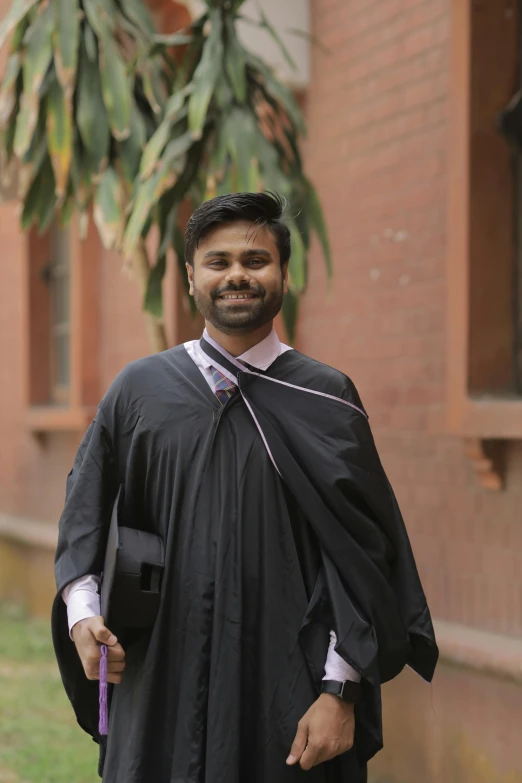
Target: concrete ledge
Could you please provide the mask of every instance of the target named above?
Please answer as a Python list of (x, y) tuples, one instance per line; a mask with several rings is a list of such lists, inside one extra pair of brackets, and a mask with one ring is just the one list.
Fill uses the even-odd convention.
[(58, 529), (57, 524), (46, 522), (41, 522), (17, 516), (4, 514), (0, 513), (0, 537), (17, 543), (52, 551), (56, 550)]
[[(498, 678), (522, 684), (522, 638), (513, 638), (467, 627), (462, 625), (442, 620), (434, 620), (441, 661), (449, 665), (470, 669)], [(57, 524), (0, 513), (0, 546), (2, 541), (15, 547), (9, 554), (5, 551), (4, 558), (9, 557), (12, 582), (20, 581), (24, 585), (27, 579), (27, 567), (24, 568), (24, 551), (26, 551), (26, 565), (40, 553), (46, 558), (39, 566), (44, 568), (43, 578), (49, 582), (47, 603), (53, 593), (54, 587), (49, 578), (52, 573), (52, 557), (56, 549), (58, 528)]]
[(435, 620), (434, 623), (441, 661), (450, 665), (471, 669), (495, 677), (512, 681), (522, 685), (522, 638), (514, 638), (471, 628), (462, 625), (441, 620)]
[(48, 618), (53, 599), (56, 591), (54, 580), (54, 555), (57, 539), (57, 524), (40, 521), (0, 513), (0, 600), (21, 604), (33, 615)]

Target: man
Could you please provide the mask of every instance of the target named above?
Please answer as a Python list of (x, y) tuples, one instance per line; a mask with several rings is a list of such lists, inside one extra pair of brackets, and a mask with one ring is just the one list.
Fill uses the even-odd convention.
[[(190, 290), (207, 326), (203, 338), (130, 364), (114, 381), (81, 445), (69, 478), (56, 559), (57, 596), (53, 610), (53, 634), (63, 679), (81, 725), (102, 745), (103, 780), (107, 783), (285, 783), (305, 779), (315, 783), (361, 783), (366, 780), (366, 761), (381, 747), (380, 684), (396, 675), (407, 663), (429, 681), (438, 658), (431, 621), (398, 507), (378, 458), (362, 404), (351, 381), (341, 373), (281, 344), (272, 326), (287, 288), (290, 239), (280, 198), (267, 194), (234, 194), (204, 203), (193, 215), (186, 230), (186, 259)], [(117, 639), (101, 618), (97, 588), (102, 570), (112, 505), (120, 487), (123, 524), (162, 536), (166, 559), (158, 613), (152, 630)], [(96, 710), (100, 644), (109, 645), (108, 678), (113, 687), (108, 739), (99, 736)]]

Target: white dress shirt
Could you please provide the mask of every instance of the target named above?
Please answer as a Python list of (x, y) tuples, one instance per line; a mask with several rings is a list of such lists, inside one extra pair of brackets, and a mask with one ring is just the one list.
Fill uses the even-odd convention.
[[(62, 592), (63, 599), (67, 605), (68, 623), (70, 632), (76, 623), (89, 617), (100, 615), (99, 577), (94, 575), (87, 575), (70, 583)], [(280, 342), (274, 328), (267, 337), (237, 358), (260, 370), (266, 371), (279, 356), (292, 348)], [(330, 634), (330, 643), (326, 662), (324, 679), (328, 679), (341, 681), (348, 680), (360, 682), (360, 675), (334, 651), (337, 640), (333, 630)], [(185, 349), (198, 367), (212, 390), (215, 391), (215, 385), (212, 375), (210, 362), (201, 350), (198, 339), (184, 344)]]

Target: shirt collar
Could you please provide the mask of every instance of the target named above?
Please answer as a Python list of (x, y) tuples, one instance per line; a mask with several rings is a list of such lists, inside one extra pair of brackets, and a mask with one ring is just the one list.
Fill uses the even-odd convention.
[[(278, 358), (282, 351), (282, 345), (273, 327), (271, 332), (268, 336), (251, 348), (236, 358), (247, 363), (256, 368), (264, 371), (268, 369), (274, 361)], [(205, 358), (205, 367), (209, 367), (212, 365)], [(206, 328), (203, 333), (204, 338), (208, 336)]]

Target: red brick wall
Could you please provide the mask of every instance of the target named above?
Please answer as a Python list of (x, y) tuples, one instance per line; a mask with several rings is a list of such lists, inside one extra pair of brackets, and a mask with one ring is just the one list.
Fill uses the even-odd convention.
[[(381, 455), (401, 503), (431, 608), (438, 617), (508, 635), (522, 636), (522, 443), (508, 446), (505, 492), (488, 494), (480, 485), (463, 453), (463, 441), (444, 433), (445, 375), (445, 292), (450, 0), (312, 0), (313, 30), (331, 52), (313, 48), (313, 76), (307, 99), (309, 134), (305, 157), (326, 211), (334, 255), (335, 281), (328, 299), (320, 253), (313, 255), (309, 291), (303, 304), (298, 334), (298, 348), (345, 371), (354, 379), (368, 408)], [(515, 729), (520, 725), (520, 689), (507, 683), (442, 667), (431, 691), (407, 673), (385, 689), (385, 752), (372, 769), (384, 780), (411, 783), (453, 780), (463, 783), (511, 783), (522, 780)], [(24, 243), (18, 232), (14, 206), (0, 206), (0, 510), (54, 521), (60, 512), (65, 482), (79, 434), (53, 434), (42, 443), (26, 430), (24, 402)], [(125, 363), (149, 351), (136, 287), (121, 271), (121, 260), (107, 254), (103, 259), (100, 287), (102, 332), (100, 351), (101, 392)], [(176, 298), (169, 285), (170, 313)], [(0, 0), (0, 18), (8, 2)]]
[(14, 509), (23, 491), (22, 451), (21, 432), (24, 426), (24, 397), (23, 346), (24, 333), (22, 292), (23, 288), (23, 262), (25, 242), (17, 228), (17, 214), (12, 204), (0, 204), (0, 243), (1, 251), (0, 274), (0, 509), (7, 512)]
[(510, 445), (507, 455), (507, 484), (505, 492), (489, 494), (480, 486), (463, 452), (462, 440), (444, 435), (445, 369), (445, 253), (448, 121), (450, 7), (448, 0), (314, 0), (313, 32), (331, 52), (314, 51), (312, 82), (307, 101), (308, 126), (307, 163), (325, 207), (334, 253), (335, 284), (328, 299), (320, 254), (314, 253), (308, 294), (303, 307), (298, 336), (300, 349), (344, 369), (355, 381), (368, 408), (380, 451), (405, 515), (423, 580), (435, 616), (511, 635), (522, 635), (522, 444)]

